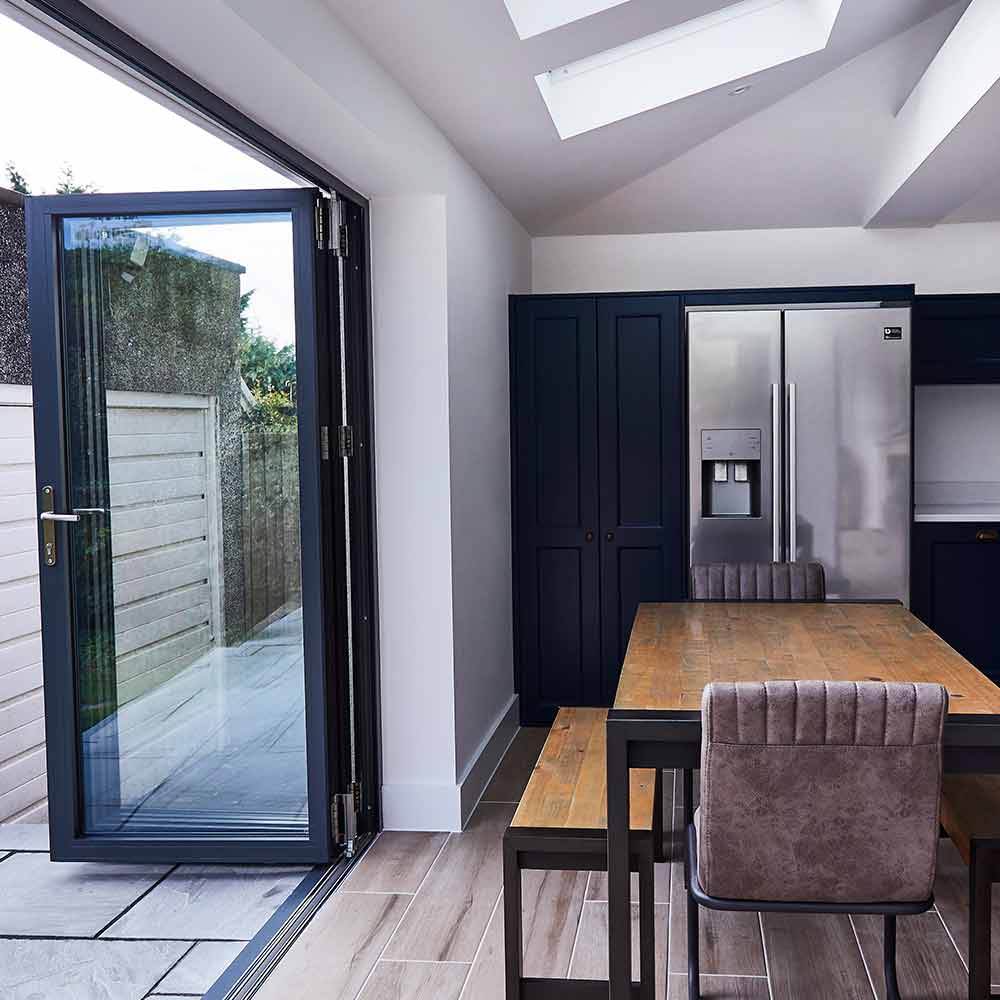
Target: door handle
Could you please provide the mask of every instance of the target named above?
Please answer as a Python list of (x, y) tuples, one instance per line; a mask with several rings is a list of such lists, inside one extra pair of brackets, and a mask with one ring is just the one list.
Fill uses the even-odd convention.
[(108, 512), (103, 508), (76, 508), (71, 512), (55, 512), (54, 488), (48, 484), (41, 490), (41, 511), (38, 518), (42, 526), (43, 560), (45, 566), (52, 567), (56, 565), (58, 556), (56, 533), (56, 525), (62, 523), (71, 524), (80, 523), (82, 515), (102, 515)]
[(76, 513), (57, 513), (50, 511), (43, 511), (39, 516), (40, 521), (45, 522), (70, 523), (78, 523), (81, 519), (80, 515)]
[(788, 558), (790, 562), (796, 561), (797, 557), (797, 404), (796, 383), (788, 383), (788, 420), (789, 504), (788, 516), (789, 524), (789, 551)]
[(781, 463), (780, 459), (781, 445), (781, 415), (780, 384), (774, 382), (771, 387), (772, 391), (772, 561), (776, 563), (781, 561)]

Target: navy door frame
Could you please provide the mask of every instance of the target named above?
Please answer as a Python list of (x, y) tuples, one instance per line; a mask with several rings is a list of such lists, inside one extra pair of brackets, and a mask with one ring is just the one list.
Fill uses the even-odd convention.
[[(121, 195), (99, 194), (35, 197), (26, 200), (37, 496), (45, 485), (55, 486), (57, 508), (62, 509), (69, 487), (58, 263), (58, 232), (61, 220), (69, 217), (289, 212), (292, 222), (298, 388), (304, 638), (305, 653), (307, 782), (309, 814), (309, 839), (126, 837), (81, 835), (82, 797), (70, 563), (65, 557), (53, 567), (40, 567), (51, 856), (55, 860), (247, 862), (327, 862), (334, 856), (331, 822), (331, 762), (337, 759), (328, 707), (331, 648), (323, 625), (331, 619), (328, 581), (336, 568), (325, 564), (315, 539), (337, 528), (322, 506), (321, 404), (324, 351), (317, 310), (330, 291), (322, 286), (326, 270), (318, 266), (315, 224), (318, 190), (290, 188), (264, 191), (193, 192)], [(66, 528), (57, 526), (64, 544)]]

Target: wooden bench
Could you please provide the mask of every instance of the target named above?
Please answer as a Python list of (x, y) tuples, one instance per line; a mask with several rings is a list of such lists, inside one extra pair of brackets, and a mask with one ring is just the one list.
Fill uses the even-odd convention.
[(993, 883), (1000, 882), (1000, 775), (944, 775), (941, 805), (941, 823), (970, 869), (968, 956), (970, 1000), (983, 1000), (996, 995), (991, 992), (991, 907)]
[[(608, 981), (527, 978), (523, 975), (522, 872), (526, 870), (561, 871), (607, 871), (606, 709), (568, 708), (560, 709), (504, 840), (504, 892), (506, 1000), (607, 1000)], [(631, 775), (632, 870), (639, 875), (640, 952), (640, 983), (633, 984), (632, 995), (643, 1000), (653, 1000), (655, 987), (654, 862), (663, 858), (663, 816), (661, 771), (633, 769)]]

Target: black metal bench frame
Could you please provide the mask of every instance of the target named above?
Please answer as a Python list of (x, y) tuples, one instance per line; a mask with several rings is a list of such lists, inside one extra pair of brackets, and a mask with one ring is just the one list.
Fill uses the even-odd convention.
[[(590, 830), (508, 827), (503, 839), (503, 872), (506, 1000), (607, 1000), (609, 989), (608, 980), (578, 980), (525, 977), (523, 968), (522, 873), (527, 870), (554, 871), (608, 871), (607, 830)], [(657, 771), (654, 792), (654, 813), (651, 831), (630, 831), (630, 870), (639, 875), (639, 935), (640, 981), (631, 986), (631, 1000), (655, 1000), (655, 863), (666, 860), (663, 818), (662, 772)]]

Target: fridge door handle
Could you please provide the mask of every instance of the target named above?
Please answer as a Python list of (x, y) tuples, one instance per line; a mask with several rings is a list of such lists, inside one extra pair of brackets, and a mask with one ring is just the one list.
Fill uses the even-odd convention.
[(780, 435), (781, 417), (780, 384), (774, 382), (771, 387), (772, 405), (772, 561), (781, 562), (781, 474), (780, 449), (781, 439)]
[(797, 557), (797, 396), (796, 392), (797, 388), (796, 383), (788, 383), (788, 447), (789, 481), (788, 491), (789, 499), (788, 519), (789, 523), (789, 545), (788, 560), (793, 563)]

